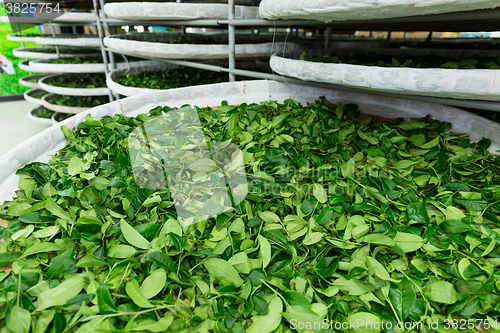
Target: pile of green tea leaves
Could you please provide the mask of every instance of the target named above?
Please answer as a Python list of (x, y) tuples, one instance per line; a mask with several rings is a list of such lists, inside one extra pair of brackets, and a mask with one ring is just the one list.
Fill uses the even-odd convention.
[[(383, 319), (388, 332), (455, 332), (459, 332), (498, 331), (495, 326), (500, 313), (500, 219), (500, 160), (488, 152), (489, 140), (471, 143), (466, 134), (449, 133), (450, 125), (427, 117), (404, 122), (400, 119), (378, 122), (360, 115), (356, 105), (331, 104), (324, 99), (303, 108), (297, 101), (267, 102), (197, 109), (208, 144), (233, 142), (242, 148), (250, 192), (234, 210), (186, 227), (180, 227), (169, 190), (140, 189), (135, 183), (128, 153), (128, 136), (135, 128), (172, 109), (158, 107), (133, 119), (118, 115), (94, 119), (89, 116), (73, 130), (61, 127), (69, 141), (48, 163), (35, 162), (22, 167), (17, 198), (0, 206), (0, 214), (9, 224), (0, 231), (4, 241), (0, 246), (0, 289), (0, 330), (16, 332), (197, 332), (306, 332), (335, 332), (319, 325), (326, 318), (328, 325), (339, 324), (352, 332), (377, 332), (381, 329), (352, 329), (351, 323), (360, 320), (379, 328)], [(199, 161), (179, 166), (182, 173), (198, 178)], [(424, 323), (426, 329), (393, 330), (397, 323)], [(179, 147), (191, 144), (189, 137), (181, 133), (169, 140)], [(194, 188), (193, 195), (203, 194), (204, 188)], [(427, 329), (428, 322), (439, 324), (439, 328)], [(143, 159), (153, 158), (144, 152)]]
[(48, 34), (44, 34), (29, 32), (31, 33), (23, 33), (20, 35), (18, 36), (24, 37), (22, 36), (29, 37), (51, 37), (53, 36)]
[(39, 118), (50, 119), (55, 112), (45, 108), (40, 109), (42, 110), (33, 113), (34, 116)]
[(104, 74), (96, 74), (90, 73), (81, 75), (73, 74), (59, 75), (45, 80), (45, 83), (52, 86), (72, 88), (95, 88), (106, 87), (106, 78)]
[(37, 99), (42, 99), (42, 97), (48, 94), (48, 92), (41, 90), (38, 91), (40, 92), (34, 93), (29, 94), (30, 97)]
[[(103, 63), (103, 61), (102, 57), (92, 57), (94, 56), (82, 57), (74, 56), (72, 57), (63, 57), (59, 58), (51, 59), (49, 63), (54, 64), (92, 64)], [(132, 57), (127, 57), (127, 59), (126, 60), (122, 58), (117, 58), (114, 60), (118, 63), (128, 61), (138, 61), (142, 59), (138, 58)]]
[(80, 57), (77, 56), (73, 57), (64, 57), (51, 59), (49, 63), (52, 64), (94, 64), (101, 63), (103, 62), (102, 57)]
[(65, 34), (63, 34), (61, 35), (52, 36), (52, 35), (46, 37), (50, 38), (54, 38), (57, 39), (61, 38), (70, 39), (74, 39), (79, 38), (77, 39), (88, 38), (98, 38), (98, 36), (96, 35), (83, 35)]
[(118, 80), (118, 83), (125, 86), (134, 87), (154, 89), (167, 89), (184, 87), (198, 85), (227, 82), (227, 74), (218, 72), (202, 70), (188, 67), (179, 67), (174, 69), (164, 69), (127, 74), (121, 75)]
[(60, 122), (75, 115), (76, 114), (62, 113), (57, 113), (55, 117), (53, 118), (58, 122)]
[(109, 96), (83, 96), (61, 95), (55, 95), (55, 97), (51, 97), (49, 101), (52, 104), (71, 107), (93, 107), (108, 103), (109, 103)]
[[(154, 39), (142, 41), (145, 42), (163, 43), (166, 44), (199, 44), (199, 42), (195, 41), (189, 41), (184, 37), (178, 37), (178, 38), (170, 40), (158, 39)], [(143, 40), (139, 40), (137, 41), (141, 41)]]
[[(62, 54), (88, 54), (99, 53), (99, 50), (86, 48), (77, 48), (59, 47), (59, 52)], [(24, 51), (27, 51), (32, 52), (45, 53), (56, 54), (57, 52), (55, 47), (32, 47), (34, 48), (29, 48)]]
[(442, 57), (437, 55), (421, 56), (410, 58), (398, 58), (386, 55), (366, 54), (357, 54), (353, 56), (345, 56), (341, 55), (325, 56), (321, 57), (319, 56), (308, 59), (306, 51), (301, 55), (300, 60), (305, 60), (314, 62), (331, 63), (343, 63), (347, 64), (369, 66), (390, 67), (429, 68), (469, 69), (500, 69), (500, 57), (496, 58), (490, 58), (478, 57), (468, 58), (462, 55), (455, 59)]
[(39, 83), (37, 82), (45, 76), (43, 75), (38, 76), (40, 77), (34, 77), (29, 79), (26, 77), (23, 78), (24, 80), (35, 83)]

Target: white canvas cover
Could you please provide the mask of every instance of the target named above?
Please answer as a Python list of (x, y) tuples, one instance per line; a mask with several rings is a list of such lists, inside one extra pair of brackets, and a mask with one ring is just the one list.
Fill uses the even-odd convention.
[(55, 37), (46, 36), (42, 37), (36, 37), (35, 42), (40, 45), (49, 45), (66, 46), (89, 47), (100, 47), (100, 40), (97, 36), (93, 37), (88, 35), (81, 35), (83, 36), (73, 38)]
[[(151, 57), (163, 59), (188, 59), (193, 60), (228, 59), (229, 49), (227, 42), (227, 35), (212, 35), (190, 34), (182, 35), (167, 33), (141, 33), (137, 34), (117, 35), (104, 38), (104, 43), (107, 47), (139, 56)], [(300, 49), (299, 45), (295, 43), (274, 42), (257, 42), (253, 43), (240, 43), (236, 44), (236, 58), (255, 58), (268, 57), (274, 52), (282, 53), (284, 50), (288, 52)], [(168, 43), (184, 37), (188, 42), (196, 42), (196, 44), (184, 44)], [(259, 40), (256, 38), (250, 38), (246, 37), (246, 39)], [(154, 42), (151, 40), (156, 40), (164, 42)], [(237, 38), (237, 41), (242, 39)]]
[[(415, 68), (385, 67), (330, 63), (314, 62), (283, 57), (275, 54), (271, 58), (270, 62), (272, 70), (279, 74), (307, 81), (319, 82), (363, 89), (369, 91), (379, 91), (400, 94), (487, 101), (500, 101), (500, 70), (476, 69)], [(404, 53), (424, 54), (457, 55), (464, 53), (459, 50), (441, 50), (445, 53), (434, 50), (426, 50), (422, 52), (407, 50), (398, 50)], [(487, 51), (478, 51), (470, 50), (469, 54), (478, 53), (482, 55), (492, 54)]]
[[(54, 50), (54, 53), (40, 52), (41, 51), (49, 49), (53, 49), (54, 48), (42, 47), (26, 47), (24, 48), (18, 48), (13, 50), (13, 55), (19, 58), (42, 59), (48, 59), (56, 57), (57, 55)], [(65, 53), (60, 55), (62, 57), (79, 56), (88, 56), (89, 54), (84, 55), (82, 54), (71, 54)], [(98, 52), (96, 50), (96, 55)]]
[[(104, 63), (76, 64), (51, 64), (50, 61), (52, 59), (43, 59), (41, 60), (34, 60), (29, 62), (30, 70), (34, 72), (41, 73), (105, 73), (105, 68)], [(127, 68), (130, 66), (134, 66), (138, 65), (155, 63), (157, 62), (151, 61), (135, 61), (130, 63), (124, 62), (116, 63), (116, 68)], [(108, 63), (109, 70), (111, 70), (111, 64)]]
[[(165, 2), (118, 2), (105, 4), (104, 9), (106, 15), (112, 18), (127, 20), (184, 20), (207, 19), (228, 19), (228, 4), (185, 3)], [(240, 6), (235, 6), (235, 19), (254, 19), (259, 18), (258, 7)]]
[(259, 13), (262, 18), (271, 20), (282, 19), (301, 19), (316, 20), (325, 22), (353, 20), (365, 20), (391, 18), (437, 14), (495, 8), (499, 6), (498, 0), (385, 0), (381, 1), (373, 0), (368, 1), (364, 0), (262, 0), (259, 6)]

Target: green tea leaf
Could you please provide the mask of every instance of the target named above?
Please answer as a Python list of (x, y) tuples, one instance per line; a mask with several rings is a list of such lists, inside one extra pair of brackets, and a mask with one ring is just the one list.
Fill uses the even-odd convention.
[(113, 300), (109, 291), (109, 285), (105, 284), (103, 284), (98, 288), (97, 292), (98, 304), (100, 313), (105, 315), (107, 314), (111, 314), (119, 312), (116, 306), (113, 301)]
[(74, 276), (64, 281), (56, 287), (43, 292), (38, 296), (37, 306), (36, 311), (40, 311), (53, 306), (60, 306), (65, 304), (69, 300), (78, 295), (83, 288), (84, 284), (84, 279), (79, 276)]
[(258, 235), (259, 251), (259, 257), (262, 261), (263, 269), (264, 269), (269, 265), (271, 258), (271, 247), (267, 239), (261, 235)]
[(143, 249), (148, 249), (149, 247), (149, 242), (138, 232), (133, 228), (123, 219), (121, 219), (120, 223), (120, 227), (124, 237), (130, 244), (138, 248)]
[(21, 307), (14, 305), (11, 310), (9, 319), (7, 322), (7, 327), (10, 331), (14, 332), (23, 333), (28, 333), (30, 329), (31, 323), (31, 316), (30, 312)]
[(426, 285), (424, 290), (427, 297), (432, 301), (440, 303), (449, 304), (454, 304), (457, 300), (457, 294), (452, 284), (446, 281), (438, 281), (436, 282), (430, 283)]
[(227, 282), (231, 284), (236, 287), (240, 287), (243, 283), (243, 281), (234, 267), (226, 261), (218, 258), (209, 258), (204, 262), (204, 266), (213, 277), (218, 280), (222, 280)]
[(134, 279), (132, 279), (132, 280), (126, 283), (125, 289), (127, 294), (132, 300), (136, 305), (142, 308), (150, 308), (154, 307), (146, 298), (140, 289), (138, 282)]
[(419, 236), (412, 234), (400, 232), (397, 232), (396, 236), (393, 239), (393, 240), (398, 248), (400, 249), (405, 253), (412, 252), (417, 250), (421, 248), (424, 242), (422, 238)]
[(278, 327), (281, 322), (281, 313), (283, 310), (283, 304), (280, 298), (275, 295), (269, 303), (268, 310), (267, 314), (263, 316), (256, 316), (252, 317), (252, 323), (246, 330), (247, 333), (269, 333), (274, 331)]
[(164, 270), (160, 268), (156, 270), (150, 275), (145, 279), (140, 287), (140, 289), (146, 299), (149, 299), (157, 295), (164, 287), (166, 283), (166, 274)]
[(413, 308), (416, 298), (416, 294), (412, 283), (406, 278), (402, 278), (400, 282), (392, 282), (390, 286), (389, 293), (389, 299), (400, 320), (406, 320)]

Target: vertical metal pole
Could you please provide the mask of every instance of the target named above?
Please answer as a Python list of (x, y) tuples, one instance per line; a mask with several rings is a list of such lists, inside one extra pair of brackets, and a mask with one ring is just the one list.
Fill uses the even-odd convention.
[[(55, 29), (53, 25), (51, 25), (52, 36), (55, 37), (56, 37)], [(60, 57), (60, 53), (59, 48), (58, 46), (55, 46), (56, 50), (57, 56)]]
[[(228, 0), (228, 18), (230, 22), (228, 26), (229, 42), (229, 69), (235, 69), (236, 65), (235, 54), (235, 26), (230, 21), (235, 19), (235, 0)], [(229, 76), (229, 82), (235, 82), (235, 75), (230, 73)]]
[[(99, 9), (98, 5), (97, 0), (93, 0), (93, 3), (96, 16), (96, 20), (98, 35), (100, 40), (101, 52), (105, 69), (104, 68), (106, 77), (107, 76), (109, 71), (108, 67), (108, 63), (106, 51), (105, 52), (103, 41), (103, 33), (100, 19), (99, 14)], [(112, 94), (110, 90), (109, 94), (110, 102), (114, 101), (113, 95)]]
[(77, 35), (76, 25), (75, 27), (73, 24), (72, 28), (74, 36), (75, 35)]
[(329, 49), (330, 45), (331, 29), (331, 27), (328, 27), (325, 32), (326, 36), (325, 37), (325, 49)]
[[(19, 23), (16, 23), (17, 33), (18, 35), (22, 35), (20, 25)], [(21, 47), (24, 48), (25, 46), (25, 45), (24, 41), (19, 42), (21, 43)], [(30, 60), (28, 59), (30, 58), (25, 58), (26, 61)], [(30, 76), (32, 74), (30, 70), (29, 73)]]
[[(111, 70), (115, 70), (116, 68), (114, 53), (112, 52), (108, 52), (109, 60), (110, 60)], [(104, 31), (105, 36), (108, 37), (112, 34), (110, 34), (109, 24), (106, 22), (101, 22), (103, 23)], [(106, 0), (100, 0), (100, 6), (102, 13), (103, 18), (107, 18), (107, 16), (104, 11), (105, 1)], [(115, 99), (119, 99), (119, 95), (115, 93)]]
[(432, 40), (432, 36), (433, 32), (431, 31), (430, 31), (427, 38), (426, 38), (425, 42), (426, 44), (430, 44)]

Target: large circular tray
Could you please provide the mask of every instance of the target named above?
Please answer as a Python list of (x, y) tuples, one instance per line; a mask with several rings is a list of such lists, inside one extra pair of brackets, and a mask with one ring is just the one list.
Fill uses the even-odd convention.
[(31, 67), (29, 65), (29, 60), (22, 60), (24, 61), (19, 61), (18, 63), (18, 67), (22, 70), (29, 72), (32, 72)]
[(66, 120), (62, 118), (65, 117), (69, 115), (72, 116), (74, 116), (74, 114), (69, 114), (57, 112), (53, 114), (51, 118), (51, 122), (54, 126), (55, 125), (63, 121), (64, 120)]
[(43, 104), (42, 98), (38, 98), (32, 97), (33, 94), (40, 93), (46, 93), (44, 90), (40, 89), (33, 89), (26, 91), (23, 95), (26, 101), (27, 101), (31, 103), (41, 105)]
[(35, 114), (43, 110), (44, 108), (43, 106), (39, 106), (29, 111), (27, 115), (29, 119), (34, 121), (37, 122), (46, 124), (50, 125), (54, 124), (53, 123), (51, 119), (53, 118), (41, 118), (36, 116)]
[[(358, 88), (370, 91), (379, 91), (400, 94), (414, 95), (461, 99), (493, 101), (500, 101), (500, 70), (474, 69), (417, 68), (385, 67), (330, 63), (324, 63), (299, 60), (296, 53), (290, 58), (286, 58), (279, 55), (273, 55), (270, 61), (271, 67), (276, 73), (306, 81), (319, 82)], [(423, 50), (389, 50), (370, 50), (379, 54), (400, 55), (414, 55), (435, 54), (447, 56), (458, 55), (457, 50)], [(498, 52), (471, 50), (469, 54), (492, 55), (498, 56)]]
[[(228, 4), (181, 3), (169, 2), (164, 3), (152, 2), (119, 2), (117, 3), (109, 3), (104, 6), (104, 11), (109, 17), (126, 20), (183, 20), (206, 19), (228, 19)], [(254, 19), (259, 18), (258, 7), (239, 6), (235, 6), (235, 19)]]
[(326, 22), (352, 20), (365, 20), (391, 18), (413, 16), (437, 14), (495, 8), (499, 5), (498, 0), (477, 0), (473, 1), (467, 0), (427, 0), (423, 1), (409, 0), (360, 1), (358, 0), (305, 0), (298, 1), (284, 0), (262, 0), (259, 7), (260, 16), (265, 19), (275, 20), (278, 19), (301, 19), (316, 20)]
[[(77, 88), (63, 87), (50, 85), (46, 83), (49, 79), (56, 77), (62, 76), (66, 76), (69, 74), (60, 74), (54, 75), (46, 76), (38, 82), (40, 88), (51, 93), (63, 95), (86, 96), (109, 95), (109, 90), (107, 87), (93, 88)], [(73, 73), (69, 75), (82, 75), (86, 73)]]
[(38, 81), (46, 75), (32, 75), (30, 76), (25, 76), (20, 78), (19, 80), (19, 84), (30, 88), (36, 89), (40, 89), (39, 84), (38, 86)]
[[(227, 42), (228, 36), (224, 34), (213, 35), (187, 34), (183, 35), (168, 33), (134, 33), (125, 35), (116, 35), (104, 38), (104, 44), (110, 48), (140, 56), (168, 59), (189, 59), (198, 60), (221, 59), (228, 59), (229, 47)], [(300, 49), (299, 44), (288, 42), (257, 42), (263, 39), (260, 37), (243, 37), (256, 43), (248, 43), (236, 44), (236, 58), (259, 58), (268, 57), (274, 52), (282, 53), (285, 50), (289, 52)], [(184, 38), (188, 44), (171, 44), (169, 42), (178, 40), (180, 38)], [(152, 42), (152, 40), (164, 41), (162, 43), (158, 42)], [(194, 42), (198, 44), (189, 44)]]
[[(33, 60), (29, 62), (29, 64), (31, 71), (39, 73), (105, 73), (105, 67), (104, 63), (80, 64), (50, 64), (50, 59), (42, 59), (40, 60)], [(124, 62), (116, 63), (116, 68), (128, 68), (129, 66), (144, 65), (153, 64), (158, 62), (156, 61), (135, 61), (130, 63)], [(110, 71), (111, 69), (111, 64), (107, 64)]]
[[(13, 55), (19, 58), (42, 59), (48, 59), (52, 58), (57, 57), (57, 54), (54, 47), (26, 47), (24, 48), (18, 48), (13, 50)], [(87, 56), (92, 55), (92, 53), (88, 54), (68, 53), (61, 53), (60, 55), (61, 57), (82, 56)], [(39, 52), (44, 50), (52, 50), (55, 52)], [(95, 51), (97, 52), (93, 55), (97, 55), (99, 51)]]
[[(21, 42), (35, 42), (35, 38), (39, 37), (41, 36), (34, 36), (36, 35), (31, 36), (21, 35), (11, 34), (9, 34), (6, 36), (7, 40)], [(48, 36), (50, 35), (45, 35)]]
[(91, 109), (91, 107), (75, 107), (52, 104), (49, 100), (57, 95), (53, 94), (48, 94), (42, 97), (42, 105), (46, 108), (48, 109), (56, 112), (67, 113), (75, 114), (83, 112), (87, 110)]
[(158, 89), (154, 89), (133, 87), (125, 86), (118, 83), (118, 80), (121, 75), (131, 73), (136, 73), (146, 71), (150, 71), (162, 69), (167, 68), (175, 68), (179, 66), (165, 63), (158, 63), (160, 64), (152, 65), (135, 67), (124, 69), (117, 69), (112, 71), (107, 75), (106, 82), (109, 89), (116, 93), (126, 96), (132, 96), (142, 94), (154, 93), (159, 91)]
[(52, 37), (51, 36), (37, 37), (35, 38), (35, 42), (40, 45), (49, 45), (66, 46), (89, 47), (100, 47), (100, 39), (96, 36), (84, 35), (73, 37), (64, 37), (60, 36)]
[(85, 23), (95, 23), (96, 21), (96, 15), (95, 13), (83, 12), (68, 12), (59, 17), (55, 18), (57, 19), (52, 20), (52, 22), (59, 23), (74, 23), (78, 22)]

